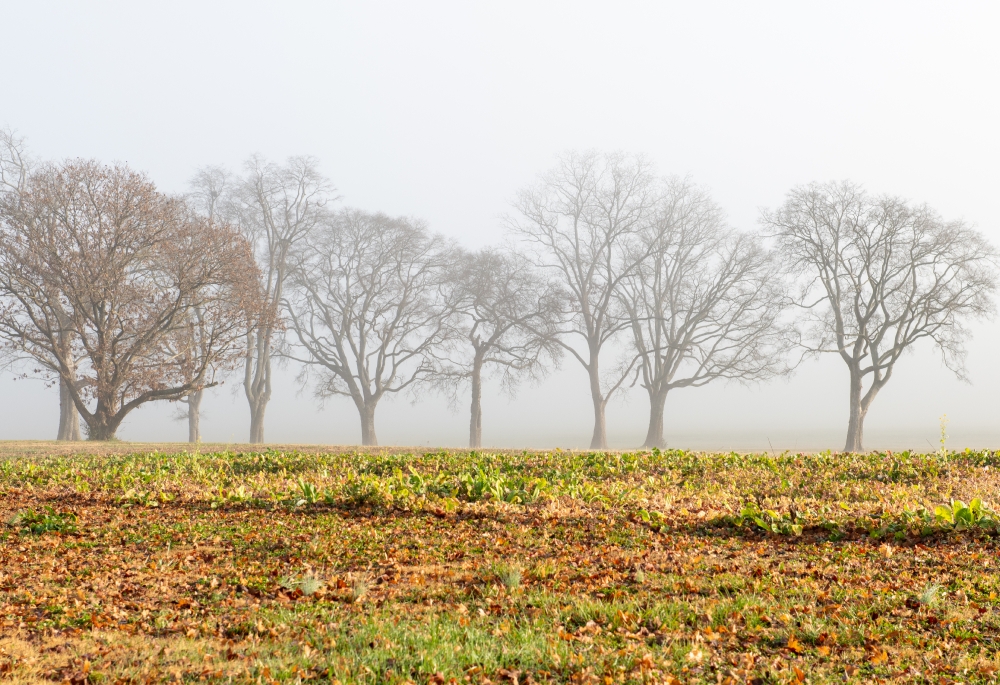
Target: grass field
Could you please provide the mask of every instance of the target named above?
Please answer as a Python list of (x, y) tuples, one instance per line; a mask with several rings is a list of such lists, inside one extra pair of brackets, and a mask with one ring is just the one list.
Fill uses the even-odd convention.
[(1000, 671), (1000, 578), (997, 573), (999, 453), (751, 455), (680, 452), (576, 453), (271, 450), (176, 453), (176, 446), (75, 446), (63, 449), (30, 442), (0, 449), (0, 681), (94, 683), (186, 681), (243, 682), (587, 683), (768, 682), (991, 682)]

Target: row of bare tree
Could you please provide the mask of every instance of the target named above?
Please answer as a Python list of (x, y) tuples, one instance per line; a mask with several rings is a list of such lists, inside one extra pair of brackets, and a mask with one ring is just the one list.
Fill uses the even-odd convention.
[(889, 196), (872, 196), (848, 182), (793, 189), (782, 208), (763, 213), (758, 233), (736, 232), (706, 191), (681, 178), (661, 178), (644, 158), (619, 154), (570, 154), (517, 197), (507, 223), (511, 240), (503, 247), (469, 252), (411, 219), (334, 206), (339, 198), (312, 158), (292, 158), (284, 166), (251, 157), (241, 175), (210, 167), (198, 172), (186, 197), (165, 196), (142, 173), (94, 162), (31, 163), (20, 140), (8, 131), (0, 140), (0, 333), (9, 362), (30, 362), (30, 371), (60, 385), (60, 439), (80, 439), (79, 416), (92, 440), (111, 439), (127, 414), (149, 400), (185, 402), (190, 441), (200, 440), (199, 413), (203, 391), (240, 366), (251, 417), (250, 442), (263, 442), (274, 359), (296, 360), (318, 397), (348, 395), (358, 409), (364, 445), (376, 445), (376, 408), (383, 397), (430, 386), (457, 398), (470, 391), (470, 447), (482, 445), (482, 379), (493, 374), (509, 391), (526, 378), (538, 379), (564, 357), (575, 359), (587, 373), (594, 411), (593, 449), (607, 448), (605, 409), (622, 387), (638, 384), (648, 392), (650, 412), (645, 446), (663, 446), (665, 400), (672, 390), (719, 380), (759, 381), (790, 373), (806, 354), (838, 352), (850, 371), (850, 420), (845, 450), (861, 450), (865, 414), (903, 352), (925, 337), (937, 345), (947, 366), (963, 376), (965, 320), (991, 314), (997, 279), (996, 252), (979, 233), (960, 222), (945, 222), (932, 211)]

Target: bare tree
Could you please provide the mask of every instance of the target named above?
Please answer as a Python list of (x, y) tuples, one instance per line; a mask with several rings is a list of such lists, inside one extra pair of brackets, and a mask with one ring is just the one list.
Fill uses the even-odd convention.
[(635, 269), (642, 256), (632, 248), (638, 233), (648, 222), (655, 204), (657, 188), (650, 164), (644, 158), (589, 152), (564, 154), (556, 168), (543, 176), (535, 186), (519, 193), (514, 204), (520, 216), (509, 221), (512, 230), (534, 249), (539, 265), (557, 273), (572, 305), (572, 315), (561, 330), (560, 345), (587, 370), (594, 410), (594, 426), (591, 449), (607, 448), (605, 412), (608, 401), (630, 375), (632, 366), (627, 365), (604, 375), (600, 364), (601, 351), (630, 324), (616, 295), (622, 280)]
[(319, 372), (318, 396), (347, 395), (353, 400), (360, 415), (363, 445), (378, 445), (374, 418), (377, 404), (386, 395), (399, 393), (428, 378), (433, 367), (429, 352), (448, 335), (447, 313), (439, 295), (443, 271), (453, 264), (450, 246), (439, 236), (430, 235), (422, 223), (358, 210), (342, 210), (296, 247), (285, 305), (292, 330), (306, 356), (296, 359)]
[(516, 252), (491, 248), (472, 253), (463, 253), (452, 269), (451, 288), (448, 298), (453, 304), (456, 343), (460, 340), (468, 344), (454, 345), (439, 374), (440, 382), (453, 392), (468, 383), (471, 391), (470, 430), (469, 447), (478, 449), (482, 444), (482, 382), (484, 369), (496, 369), (503, 388), (511, 395), (521, 378), (539, 379), (546, 371), (544, 361), (558, 359), (561, 349), (555, 340), (563, 298), (556, 285), (544, 280), (530, 261)]
[(780, 319), (787, 302), (779, 264), (755, 236), (738, 233), (727, 226), (722, 211), (707, 193), (682, 180), (671, 179), (660, 201), (655, 220), (642, 230), (634, 248), (641, 259), (637, 267), (622, 279), (619, 296), (628, 314), (639, 364), (638, 378), (650, 397), (650, 418), (644, 447), (663, 447), (664, 405), (671, 389), (702, 386), (718, 379), (749, 381), (768, 379), (789, 369), (783, 362), (793, 332)]
[(296, 246), (308, 240), (317, 227), (327, 220), (327, 204), (337, 199), (332, 186), (319, 172), (317, 160), (309, 157), (293, 157), (283, 166), (267, 162), (259, 157), (252, 157), (245, 165), (246, 175), (236, 186), (226, 203), (225, 210), (236, 219), (255, 248), (261, 273), (261, 288), (266, 298), (267, 314), (260, 325), (247, 334), (244, 373), (244, 389), (251, 412), (250, 443), (264, 442), (264, 421), (266, 408), (272, 393), (272, 357), (282, 329), (279, 313), (288, 271), (289, 254)]
[[(201, 440), (200, 424), (202, 399), (206, 388), (217, 385), (222, 374), (231, 368), (234, 355), (230, 355), (220, 358), (213, 349), (212, 322), (207, 319), (202, 307), (193, 307), (186, 315), (186, 321), (177, 326), (165, 337), (164, 346), (168, 351), (169, 358), (177, 360), (180, 366), (180, 376), (186, 381), (191, 381), (191, 390), (177, 401), (185, 406), (176, 418), (188, 421), (188, 442), (198, 444)], [(201, 377), (200, 383), (197, 379), (200, 373)]]
[[(945, 222), (927, 206), (913, 206), (896, 197), (870, 195), (854, 183), (812, 184), (791, 190), (782, 208), (763, 214), (762, 223), (777, 238), (788, 268), (797, 270), (804, 280), (799, 301), (806, 315), (812, 352), (837, 352), (846, 364), (850, 375), (850, 411), (845, 451), (862, 451), (864, 419), (876, 395), (889, 381), (899, 357), (921, 339), (931, 340), (941, 352), (943, 363), (964, 380), (964, 341), (970, 336), (962, 320), (990, 315), (994, 308), (992, 297), (997, 285), (995, 250), (980, 233), (959, 221)], [(863, 385), (870, 375), (868, 389)]]
[[(4, 202), (10, 205), (16, 204), (20, 194), (26, 185), (32, 164), (24, 139), (9, 129), (0, 129), (0, 194), (6, 195)], [(62, 441), (81, 441), (79, 415), (71, 398), (66, 380), (60, 376), (58, 381), (59, 389), (60, 407), (59, 422), (56, 439)], [(75, 362), (71, 353), (70, 334), (63, 323), (60, 342), (65, 357), (69, 363), (69, 376), (74, 378)], [(46, 369), (58, 376), (56, 359), (34, 360), (41, 362)], [(16, 352), (8, 348), (5, 352), (12, 353), (10, 361), (16, 361)]]
[(31, 164), (31, 160), (28, 154), (24, 138), (17, 135), (13, 130), (3, 127), (0, 131), (0, 188), (5, 192), (19, 193), (23, 188), (26, 182)]
[(207, 166), (198, 170), (189, 182), (189, 191), (186, 198), (190, 207), (195, 211), (211, 220), (223, 220), (233, 218), (226, 215), (232, 213), (232, 209), (227, 207), (233, 187), (234, 180), (226, 168), (219, 166)]
[[(42, 167), (31, 174), (16, 202), (0, 202), (0, 216), (5, 232), (0, 245), (0, 337), (45, 365), (53, 362), (93, 440), (112, 439), (126, 415), (148, 401), (178, 399), (204, 383), (207, 370), (237, 356), (256, 289), (257, 269), (248, 243), (234, 227), (194, 218), (181, 201), (160, 194), (145, 177), (123, 166), (107, 167), (94, 162), (78, 161)], [(208, 353), (191, 370), (190, 360), (167, 343), (195, 309), (205, 316)], [(63, 343), (68, 333), (71, 341), (68, 353)]]
[[(228, 192), (232, 189), (231, 176), (225, 168), (217, 166), (209, 166), (198, 170), (190, 182), (186, 198), (191, 209), (212, 222), (224, 220)], [(204, 345), (212, 340), (206, 333), (206, 323), (204, 313), (197, 308), (188, 313), (188, 324), (178, 328), (173, 342), (177, 349), (177, 353), (185, 355), (188, 360), (188, 374), (194, 372), (198, 367), (197, 359), (211, 354), (211, 348)], [(200, 385), (178, 401), (184, 404), (184, 410), (180, 412), (177, 418), (188, 421), (189, 443), (199, 443), (201, 439), (200, 424), (201, 408), (205, 387)], [(210, 382), (214, 383), (218, 368), (212, 367), (209, 372)]]

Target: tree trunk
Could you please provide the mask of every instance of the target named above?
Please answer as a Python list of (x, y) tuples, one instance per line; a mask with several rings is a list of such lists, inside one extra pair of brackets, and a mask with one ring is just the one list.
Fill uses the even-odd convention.
[(264, 418), (267, 404), (271, 395), (271, 364), (269, 338), (270, 331), (263, 330), (248, 333), (247, 339), (248, 343), (244, 374), (244, 390), (247, 397), (251, 415), (250, 438), (250, 443), (259, 444), (264, 442)]
[(667, 391), (659, 391), (649, 390), (650, 408), (650, 414), (647, 435), (643, 447), (650, 448), (661, 448), (665, 445), (664, 436), (664, 416), (665, 402), (667, 395)]
[(851, 368), (850, 391), (850, 409), (849, 422), (846, 441), (844, 449), (845, 452), (863, 452), (863, 424), (867, 408), (862, 406), (862, 377), (860, 373)]
[(115, 439), (116, 429), (106, 426), (89, 426), (88, 439), (90, 441), (109, 441)]
[(187, 439), (191, 443), (200, 443), (201, 439), (200, 428), (200, 405), (203, 395), (203, 389), (192, 393), (187, 397), (189, 438)]
[(360, 410), (360, 414), (362, 434), (362, 444), (365, 446), (377, 446), (378, 444), (375, 428), (375, 423), (374, 419), (375, 411), (375, 404), (373, 404), (363, 406)]
[(266, 407), (266, 399), (260, 398), (264, 401), (250, 402), (251, 419), (250, 434), (250, 444), (260, 444), (264, 442), (264, 419)]
[(101, 403), (98, 399), (98, 406), (95, 412), (87, 422), (87, 439), (90, 441), (107, 441), (115, 439), (117, 430), (124, 416), (109, 416), (107, 411), (101, 407)]
[(482, 447), (482, 419), (481, 396), (481, 385), (482, 357), (477, 353), (473, 365), (471, 381), (471, 405), (470, 434), (469, 447), (475, 449)]
[(590, 448), (603, 450), (607, 448), (606, 422), (605, 417), (606, 398), (603, 397), (601, 392), (599, 371), (596, 360), (593, 360), (589, 369), (591, 390), (594, 407), (594, 429)]
[[(80, 417), (71, 395), (70, 387), (64, 377), (60, 376), (59, 390), (60, 394), (60, 416), (57, 440), (64, 441), (78, 441), (82, 440), (80, 428)], [(72, 354), (69, 335), (61, 333), (59, 337), (60, 351), (69, 372), (69, 376), (75, 380), (75, 361)]]
[(57, 440), (62, 441), (78, 441), (82, 440), (79, 414), (71, 396), (70, 392), (65, 380), (61, 378), (59, 383), (60, 397), (60, 418), (57, 436)]

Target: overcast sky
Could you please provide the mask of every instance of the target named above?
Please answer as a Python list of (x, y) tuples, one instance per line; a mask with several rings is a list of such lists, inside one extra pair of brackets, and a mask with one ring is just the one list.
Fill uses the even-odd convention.
[[(291, 155), (314, 154), (349, 206), (421, 217), (433, 228), (474, 247), (496, 242), (513, 194), (550, 166), (560, 151), (592, 148), (646, 153), (664, 174), (688, 175), (710, 189), (737, 228), (754, 229), (761, 208), (778, 206), (791, 186), (816, 180), (847, 179), (933, 206), (947, 218), (964, 218), (1000, 244), (1000, 88), (1000, 7), (996, 3), (846, 2), (829, 3), (421, 2), (32, 2), (0, 0), (4, 62), (0, 77), (0, 123), (18, 130), (38, 158), (90, 157), (144, 169), (164, 191), (181, 192), (198, 166), (221, 163), (235, 168), (255, 151), (279, 161)], [(847, 415), (847, 370), (837, 358), (804, 364), (792, 379), (749, 388), (730, 384), (675, 392), (667, 401), (666, 432), (670, 446), (721, 449), (837, 449), (843, 444)], [(929, 345), (904, 358), (868, 414), (865, 447), (936, 449), (939, 415), (949, 415), (949, 447), (1000, 445), (1000, 324), (976, 325), (967, 360), (971, 385), (955, 380)], [(584, 447), (590, 442), (592, 415), (585, 372), (568, 358), (560, 371), (510, 401), (496, 392), (484, 393), (484, 443), (497, 446)], [(361, 438), (357, 414), (349, 401), (329, 401), (322, 409), (289, 369), (282, 373), (267, 414), (267, 440), (303, 443), (356, 443)], [(376, 419), (384, 444), (462, 445), (467, 438), (467, 411), (428, 397), (384, 403)], [(54, 438), (58, 419), (57, 390), (7, 376), (0, 379), (0, 439)], [(244, 441), (250, 424), (247, 406), (235, 378), (205, 399), (202, 428), (206, 441)], [(609, 407), (608, 426), (613, 447), (640, 445), (648, 416), (646, 393), (637, 388)], [(131, 440), (182, 440), (187, 426), (171, 419), (172, 406), (147, 406), (129, 416), (119, 436)]]

